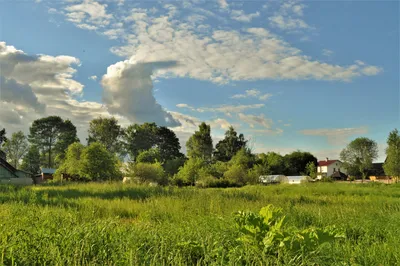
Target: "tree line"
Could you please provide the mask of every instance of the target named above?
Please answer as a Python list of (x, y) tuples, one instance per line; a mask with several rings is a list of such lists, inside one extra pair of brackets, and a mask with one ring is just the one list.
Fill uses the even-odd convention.
[[(211, 134), (211, 127), (203, 122), (186, 143), (187, 155), (182, 154), (179, 140), (174, 132), (166, 127), (159, 126), (154, 123), (133, 124), (123, 128), (114, 117), (100, 117), (90, 121), (86, 146), (80, 142), (75, 125), (69, 120), (64, 120), (57, 116), (50, 116), (33, 121), (27, 137), (21, 131), (14, 133), (8, 140), (5, 129), (0, 131), (0, 146), (6, 152), (9, 163), (16, 167), (34, 174), (40, 172), (40, 167), (57, 168), (56, 177), (62, 176), (78, 181), (121, 180), (122, 176), (130, 177), (137, 182), (154, 182), (160, 184), (212, 186), (239, 186), (247, 184), (257, 183), (260, 175), (308, 175), (315, 178), (317, 174), (317, 158), (310, 153), (297, 150), (284, 156), (274, 152), (263, 153), (255, 155), (250, 148), (244, 135), (238, 133), (232, 126), (227, 130), (223, 139), (214, 146)], [(375, 142), (366, 138), (358, 138), (351, 142), (341, 153), (340, 157), (349, 173), (366, 177), (372, 165), (372, 161), (377, 158), (377, 146)], [(399, 176), (399, 162), (400, 138), (397, 130), (393, 130), (388, 139), (387, 159), (384, 167), (386, 172), (392, 176)]]

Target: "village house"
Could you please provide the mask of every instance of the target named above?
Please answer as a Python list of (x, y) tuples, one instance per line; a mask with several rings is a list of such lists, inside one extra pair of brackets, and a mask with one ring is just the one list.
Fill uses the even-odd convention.
[(338, 176), (341, 179), (347, 178), (347, 172), (345, 168), (344, 170), (343, 163), (339, 160), (329, 160), (329, 158), (325, 158), (327, 159), (318, 162), (317, 173), (317, 179), (321, 179), (323, 177), (329, 177), (334, 176), (334, 177)]
[(20, 184), (24, 184), (28, 185), (33, 183), (32, 175), (30, 173), (20, 170), (17, 169), (6, 161), (6, 154), (2, 151), (0, 149), (0, 183)]

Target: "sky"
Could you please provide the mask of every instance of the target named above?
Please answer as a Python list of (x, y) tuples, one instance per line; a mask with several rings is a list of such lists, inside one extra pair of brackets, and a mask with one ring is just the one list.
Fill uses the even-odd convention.
[(188, 0), (178, 1), (86, 0), (0, 0), (0, 127), (5, 127), (9, 135), (18, 130), (28, 133), (33, 120), (50, 115), (57, 115), (70, 120), (77, 126), (79, 139), (86, 144), (88, 122), (97, 117), (115, 116), (124, 127), (132, 123), (156, 122), (159, 126), (167, 126), (175, 131), (184, 150), (186, 141), (203, 120), (211, 126), (214, 145), (222, 138), (230, 125), (247, 138), (253, 151), (257, 153), (273, 151), (285, 154), (298, 149), (311, 152), (319, 159), (338, 159), (341, 150), (353, 139), (364, 136), (377, 141), (379, 149), (379, 161), (383, 161), (387, 137), (390, 131), (400, 126), (399, 93), (399, 1), (303, 1), (299, 0), (273, 1)]

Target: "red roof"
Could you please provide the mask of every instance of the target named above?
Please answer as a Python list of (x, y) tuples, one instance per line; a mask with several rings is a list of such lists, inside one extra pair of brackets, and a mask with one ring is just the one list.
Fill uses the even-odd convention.
[(327, 166), (338, 161), (339, 160), (323, 160), (318, 162), (318, 166)]

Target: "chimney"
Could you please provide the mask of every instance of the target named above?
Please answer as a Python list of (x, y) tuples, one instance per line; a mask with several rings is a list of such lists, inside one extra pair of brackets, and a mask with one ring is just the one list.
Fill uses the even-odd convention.
[(330, 161), (329, 160), (328, 156), (327, 158), (326, 156), (326, 162)]

